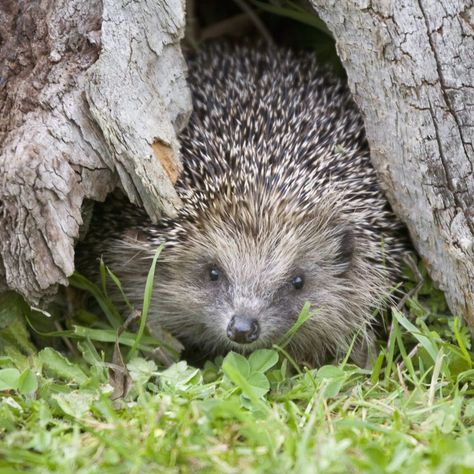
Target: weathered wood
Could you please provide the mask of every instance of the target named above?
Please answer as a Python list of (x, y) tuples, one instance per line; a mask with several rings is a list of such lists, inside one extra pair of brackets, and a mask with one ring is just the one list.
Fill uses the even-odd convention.
[(0, 261), (0, 288), (6, 286), (20, 292), (33, 304), (55, 293), (57, 283), (66, 283), (74, 268), (74, 245), (81, 223), (81, 206), (85, 198), (101, 200), (117, 185), (121, 185), (131, 200), (142, 204), (154, 219), (163, 210), (170, 215), (179, 203), (173, 185), (180, 168), (176, 134), (184, 125), (191, 108), (190, 97), (185, 80), (185, 65), (178, 45), (184, 29), (183, 1), (179, 0), (136, 1), (118, 0), (61, 0), (55, 1), (2, 0), (0, 11), (0, 151)]
[(431, 276), (445, 292), (451, 311), (464, 316), (470, 325), (474, 327), (474, 148), (474, 3), (470, 0), (312, 0), (313, 6), (335, 36), (339, 54), (347, 72), (351, 89), (364, 117), (373, 161), (389, 199), (396, 211), (407, 224), (416, 248), (424, 260)]

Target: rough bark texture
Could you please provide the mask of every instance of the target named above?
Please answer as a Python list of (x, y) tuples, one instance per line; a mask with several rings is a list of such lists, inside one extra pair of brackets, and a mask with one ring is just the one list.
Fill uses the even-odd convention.
[(157, 218), (162, 210), (170, 215), (179, 203), (173, 185), (180, 168), (176, 132), (184, 125), (191, 108), (190, 97), (185, 80), (185, 65), (179, 47), (185, 21), (182, 0), (59, 0), (55, 1), (1, 0), (0, 20), (0, 286), (17, 290), (34, 304), (55, 293), (57, 283), (66, 283), (74, 268), (74, 245), (81, 223), (81, 207), (85, 198), (101, 200), (117, 185), (121, 185), (132, 201), (142, 203), (153, 218)]
[(456, 314), (462, 314), (470, 325), (474, 326), (474, 148), (474, 3), (470, 0), (312, 0), (313, 6), (332, 32), (336, 40), (339, 53), (348, 75), (349, 83), (356, 101), (363, 112), (373, 161), (389, 199), (396, 211), (407, 224), (416, 247), (426, 264), (431, 276), (445, 292), (451, 309)]

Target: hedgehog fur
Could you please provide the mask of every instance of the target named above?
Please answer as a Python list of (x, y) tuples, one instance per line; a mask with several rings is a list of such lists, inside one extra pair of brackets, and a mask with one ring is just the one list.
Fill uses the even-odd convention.
[(152, 224), (142, 209), (109, 200), (102, 209), (85, 245), (89, 267), (91, 254), (102, 254), (106, 263), (118, 275), (133, 304), (140, 307), (148, 266), (159, 243), (166, 243), (159, 261), (149, 319), (152, 331), (168, 330), (186, 347), (209, 356), (233, 350), (245, 352), (277, 343), (295, 322), (305, 302), (310, 302), (314, 314), (291, 339), (288, 349), (298, 360), (317, 365), (346, 352), (352, 341), (357, 340), (352, 356), (363, 365), (370, 345), (374, 314), (387, 303), (406, 248), (400, 221), (394, 216), (379, 186), (370, 159), (362, 120), (345, 85), (321, 68), (312, 54), (272, 48), (214, 43), (189, 60), (189, 81), (193, 96), (194, 111), (181, 137), (184, 170), (175, 187), (183, 203), (177, 217)]

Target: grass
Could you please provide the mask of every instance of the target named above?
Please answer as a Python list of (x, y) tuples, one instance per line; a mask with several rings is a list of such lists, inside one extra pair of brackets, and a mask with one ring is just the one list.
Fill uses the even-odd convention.
[[(136, 335), (126, 324), (117, 328), (118, 313), (103, 290), (78, 275), (71, 282), (94, 296), (104, 317), (96, 316), (80, 308), (71, 319), (61, 324), (30, 308), (13, 292), (3, 295), (0, 305), (0, 474), (25, 471), (41, 473), (225, 472), (313, 473), (380, 472), (407, 473), (474, 473), (474, 361), (467, 329), (459, 319), (448, 315), (442, 295), (427, 281), (417, 296), (408, 300), (403, 312), (394, 308), (388, 343), (382, 344), (374, 367), (370, 371), (343, 362), (313, 370), (293, 365), (281, 347), (257, 351), (247, 358), (233, 352), (198, 369), (179, 361), (164, 369), (151, 358), (159, 342), (149, 335), (144, 326), (152, 284), (146, 285), (144, 309)], [(52, 347), (39, 348), (39, 343), (61, 340), (68, 356)], [(57, 330), (38, 330), (46, 321)], [(304, 308), (299, 326), (309, 314), (309, 307)], [(31, 342), (30, 333), (36, 336), (36, 345)]]

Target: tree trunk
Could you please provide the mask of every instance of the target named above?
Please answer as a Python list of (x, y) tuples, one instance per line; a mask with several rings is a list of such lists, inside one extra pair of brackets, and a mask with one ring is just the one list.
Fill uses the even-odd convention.
[(182, 0), (101, 0), (37, 0), (2, 0), (0, 11), (0, 177), (0, 261), (0, 286), (17, 290), (34, 304), (55, 293), (58, 283), (66, 283), (74, 268), (74, 246), (82, 222), (81, 207), (85, 199), (102, 200), (115, 186), (120, 185), (132, 201), (142, 204), (154, 220), (163, 212), (171, 215), (179, 202), (173, 186), (180, 168), (176, 134), (185, 124), (191, 108), (190, 97), (185, 80), (185, 65), (179, 46), (185, 24)]
[(312, 0), (313, 6), (332, 32), (354, 96), (364, 116), (372, 159), (391, 204), (407, 225), (415, 245), (433, 279), (445, 293), (452, 312), (463, 316), (474, 327), (474, 148), (474, 5), (472, 0)]

